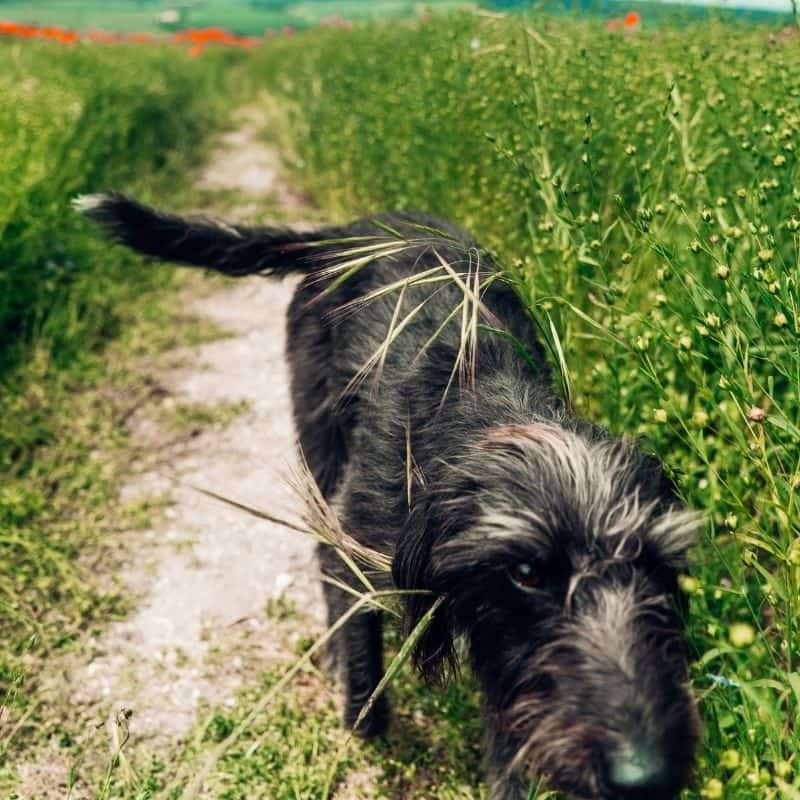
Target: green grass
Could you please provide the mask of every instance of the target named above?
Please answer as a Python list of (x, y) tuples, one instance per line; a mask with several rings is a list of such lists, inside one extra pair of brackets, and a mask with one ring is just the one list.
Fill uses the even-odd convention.
[[(299, 673), (289, 688), (273, 693), (293, 663), (307, 651), (312, 642), (303, 636), (310, 622), (289, 602), (279, 599), (268, 604), (265, 614), (281, 647), (271, 666), (262, 673), (258, 681), (239, 692), (234, 704), (208, 709), (181, 749), (166, 759), (128, 763), (125, 751), (121, 763), (112, 766), (105, 791), (97, 797), (132, 800), (213, 797), (222, 800), (297, 800), (323, 800), (334, 795), (354, 800), (431, 800), (476, 800), (480, 795), (480, 751), (481, 727), (476, 686), (469, 676), (435, 693), (422, 686), (407, 666), (391, 682), (394, 722), (387, 739), (365, 743), (342, 729), (334, 702), (338, 690), (333, 681), (313, 663)], [(396, 631), (389, 634), (390, 652), (396, 652), (400, 644)], [(235, 652), (247, 660), (247, 638), (238, 643)], [(193, 783), (212, 757), (214, 761), (199, 785)], [(224, 660), (231, 658), (229, 649), (217, 655)], [(73, 759), (80, 763), (80, 755), (72, 752)]]
[(248, 409), (249, 405), (247, 401), (237, 402), (201, 403), (171, 403), (162, 404), (159, 423), (165, 430), (188, 435), (194, 435), (209, 428), (223, 428), (227, 426)]
[[(121, 250), (110, 251), (68, 206), (75, 194), (115, 187), (176, 200), (190, 168), (200, 158), (209, 133), (224, 124), (239, 54), (213, 53), (210, 60), (191, 60), (182, 53), (160, 48), (66, 48), (50, 44), (0, 42), (0, 148), (4, 154), (0, 175), (0, 395), (0, 703), (6, 706), (0, 755), (10, 746), (8, 734), (18, 743), (41, 722), (35, 699), (36, 679), (46, 655), (69, 645), (98, 620), (116, 616), (126, 605), (113, 586), (100, 588), (95, 579), (101, 563), (113, 563), (114, 534), (142, 523), (146, 508), (118, 506), (117, 493), (126, 443), (122, 420), (147, 386), (127, 368), (124, 356), (149, 348), (172, 326), (177, 312), (163, 291), (172, 280), (166, 270), (131, 269), (136, 261)], [(106, 350), (117, 341), (114, 359)]]
[(616, 37), (590, 21), (460, 17), (357, 31), (343, 49), (340, 33), (314, 32), (261, 53), (262, 71), (293, 108), (298, 173), (321, 206), (339, 217), (389, 207), (426, 209), (453, 218), (473, 230), (523, 282), (526, 299), (539, 315), (552, 315), (566, 355), (578, 411), (622, 434), (640, 436), (672, 467), (690, 504), (707, 512), (708, 524), (686, 591), (692, 595), (693, 678), (706, 723), (700, 787), (711, 798), (724, 783), (725, 798), (797, 797), (800, 699), (798, 612), (800, 571), (800, 290), (797, 279), (800, 218), (798, 75), (800, 50), (767, 45), (765, 30), (714, 24)]

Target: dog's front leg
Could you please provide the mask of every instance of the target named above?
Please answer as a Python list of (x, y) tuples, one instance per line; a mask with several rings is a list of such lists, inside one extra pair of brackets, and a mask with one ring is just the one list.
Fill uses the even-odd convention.
[(506, 737), (491, 728), (491, 723), (485, 741), (485, 753), (487, 793), (487, 800), (527, 800), (534, 797), (530, 781), (512, 772), (509, 767), (516, 749), (507, 741)]
[[(372, 695), (383, 675), (382, 612), (374, 610), (367, 610), (357, 614), (346, 622), (333, 636), (330, 643), (330, 652), (334, 670), (341, 681), (344, 693), (344, 724), (365, 739), (383, 734), (388, 724), (390, 715), (390, 706), (386, 694), (379, 695), (370, 711), (356, 728), (356, 722), (362, 709)], [(330, 583), (324, 583), (323, 588), (328, 611), (329, 625), (333, 626), (352, 606), (355, 601), (353, 595)], [(352, 577), (335, 551), (327, 545), (320, 545), (319, 556), (323, 572), (345, 583)]]
[(487, 776), (487, 800), (527, 800), (534, 797), (530, 781), (520, 778), (513, 774), (507, 773), (506, 764), (496, 770), (490, 764)]
[(383, 694), (376, 699), (372, 708), (356, 728), (356, 722), (363, 708), (371, 697), (383, 675), (382, 613), (378, 611), (369, 611), (358, 614), (346, 624), (341, 641), (344, 645), (344, 652), (339, 654), (342, 660), (345, 695), (344, 722), (360, 736), (369, 738), (383, 734), (389, 722), (389, 707), (387, 695)]

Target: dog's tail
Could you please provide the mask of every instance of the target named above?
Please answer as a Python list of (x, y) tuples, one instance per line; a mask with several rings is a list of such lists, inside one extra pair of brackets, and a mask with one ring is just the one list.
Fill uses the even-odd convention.
[(277, 276), (312, 272), (317, 261), (314, 256), (321, 250), (319, 243), (335, 234), (332, 229), (313, 232), (300, 232), (289, 229), (266, 227), (251, 227), (229, 224), (211, 218), (199, 217), (183, 217), (158, 211), (119, 193), (104, 193), (78, 196), (73, 202), (74, 208), (99, 226), (109, 238), (142, 253), (162, 260), (212, 269), (234, 277), (260, 273)]

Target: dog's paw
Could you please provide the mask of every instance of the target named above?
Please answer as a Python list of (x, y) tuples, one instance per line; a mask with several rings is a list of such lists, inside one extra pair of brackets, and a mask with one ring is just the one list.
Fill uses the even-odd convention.
[(391, 718), (391, 706), (387, 696), (382, 693), (376, 700), (369, 712), (359, 721), (359, 717), (363, 703), (349, 703), (345, 710), (345, 725), (355, 733), (358, 737), (366, 740), (382, 736), (387, 731)]

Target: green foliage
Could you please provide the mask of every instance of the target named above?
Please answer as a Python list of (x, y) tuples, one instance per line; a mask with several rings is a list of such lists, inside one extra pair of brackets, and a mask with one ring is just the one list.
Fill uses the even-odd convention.
[(122, 286), (130, 294), (165, 280), (164, 273), (128, 270), (132, 261), (117, 256), (106, 258), (107, 249), (70, 208), (68, 201), (77, 194), (116, 186), (129, 187), (137, 177), (140, 190), (151, 183), (155, 173), (162, 181), (195, 151), (220, 110), (220, 62), (238, 57), (233, 53), (212, 53), (213, 62), (192, 60), (179, 50), (159, 47), (145, 48), (79, 46), (70, 50), (55, 45), (0, 43), (0, 92), (5, 99), (0, 110), (0, 147), (5, 155), (0, 184), (0, 337), (5, 342), (0, 363), (0, 375), (27, 353), (32, 342), (47, 349), (57, 366), (64, 366), (114, 333), (116, 311)]
[(800, 699), (798, 612), (800, 575), (800, 455), (800, 290), (798, 286), (800, 97), (800, 50), (768, 43), (764, 30), (712, 24), (615, 36), (595, 22), (466, 16), (347, 33), (316, 32), (261, 52), (261, 68), (287, 102), (292, 102), (299, 173), (322, 206), (344, 216), (389, 207), (425, 209), (451, 217), (476, 232), (523, 285), (523, 293), (538, 315), (552, 315), (566, 357), (578, 411), (622, 434), (641, 436), (673, 469), (690, 504), (707, 512), (708, 523), (692, 578), (682, 582), (692, 599), (690, 632), (696, 655), (692, 673), (706, 719), (706, 748), (700, 763), (703, 793), (734, 798), (797, 797)]
[[(183, 174), (200, 153), (208, 131), (219, 125), (226, 85), (241, 54), (217, 53), (195, 62), (177, 50), (155, 47), (117, 48), (0, 42), (0, 150), (4, 154), (0, 174), (0, 656), (0, 703), (13, 706), (12, 719), (37, 720), (24, 716), (30, 672), (19, 670), (33, 651), (42, 655), (70, 643), (91, 620), (120, 612), (121, 600), (116, 594), (99, 592), (81, 559), (90, 543), (92, 565), (96, 568), (114, 531), (142, 520), (141, 509), (126, 509), (117, 503), (119, 452), (125, 436), (119, 421), (143, 387), (120, 367), (101, 358), (103, 348), (138, 321), (140, 327), (168, 328), (166, 302), (154, 302), (155, 292), (169, 283), (166, 270), (130, 269), (136, 261), (121, 249), (111, 251), (69, 206), (75, 194), (115, 188), (156, 195), (169, 187), (173, 196)], [(104, 381), (107, 395), (84, 391)], [(24, 725), (13, 728), (17, 738), (27, 731)]]
[(212, 427), (223, 428), (227, 426), (248, 409), (249, 405), (247, 401), (223, 402), (210, 404), (200, 403), (177, 403), (172, 402), (162, 405), (160, 423), (165, 429), (191, 435)]

